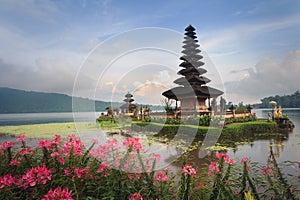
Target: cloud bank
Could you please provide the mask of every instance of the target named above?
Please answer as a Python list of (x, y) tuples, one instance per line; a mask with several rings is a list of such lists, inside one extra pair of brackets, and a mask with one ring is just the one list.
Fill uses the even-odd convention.
[(260, 61), (252, 68), (246, 70), (242, 70), (239, 72), (235, 71), (231, 73), (240, 73), (241, 80), (237, 81), (233, 81), (225, 83), (225, 87), (227, 92), (227, 96), (236, 101), (243, 101), (243, 97), (248, 99), (253, 102), (258, 102), (258, 100), (262, 98), (267, 96), (276, 95), (290, 94), (300, 89), (300, 50), (289, 51), (282, 61), (278, 61), (273, 58), (265, 58)]

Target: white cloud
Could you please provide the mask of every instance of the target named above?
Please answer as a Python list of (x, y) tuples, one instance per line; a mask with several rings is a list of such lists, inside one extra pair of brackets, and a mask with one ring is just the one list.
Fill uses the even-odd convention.
[(259, 102), (260, 99), (267, 96), (280, 94), (279, 95), (295, 93), (294, 92), (299, 90), (300, 81), (299, 77), (300, 73), (300, 50), (289, 51), (281, 63), (271, 58), (265, 58), (260, 61), (256, 65), (254, 69), (242, 70), (240, 74), (242, 77), (240, 81), (234, 81), (225, 83), (225, 87), (227, 92), (227, 97), (232, 98), (233, 101), (238, 102), (238, 101)]

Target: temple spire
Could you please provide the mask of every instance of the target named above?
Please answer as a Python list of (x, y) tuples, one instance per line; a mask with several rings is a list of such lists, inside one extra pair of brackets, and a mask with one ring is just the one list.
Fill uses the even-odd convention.
[(177, 74), (183, 76), (173, 82), (179, 85), (179, 86), (167, 91), (163, 92), (163, 96), (167, 97), (169, 99), (173, 99), (181, 101), (181, 109), (191, 109), (195, 111), (203, 111), (207, 110), (205, 103), (205, 100), (211, 98), (215, 98), (223, 94), (223, 92), (219, 90), (206, 86), (211, 80), (203, 75), (208, 71), (202, 67), (206, 64), (202, 61), (203, 57), (201, 54), (200, 46), (198, 42), (196, 34), (195, 29), (191, 24), (185, 30), (183, 44), (183, 50), (180, 52), (183, 54), (179, 59), (183, 61), (179, 66), (183, 68)]

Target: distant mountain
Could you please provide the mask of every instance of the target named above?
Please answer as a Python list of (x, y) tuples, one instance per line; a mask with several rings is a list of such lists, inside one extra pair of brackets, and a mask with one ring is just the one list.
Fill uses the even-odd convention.
[(280, 105), (284, 108), (300, 108), (300, 92), (298, 91), (297, 90), (294, 94), (281, 96), (278, 95), (274, 96), (266, 97), (262, 99), (260, 104), (256, 104), (255, 103), (254, 108), (271, 108), (271, 105), (268, 103), (271, 101), (276, 101), (278, 106)]
[[(106, 108), (113, 105), (113, 107), (119, 107), (125, 102), (115, 102), (95, 101), (90, 99), (78, 97), (74, 97), (72, 101), (72, 96), (56, 93), (49, 93), (41, 92), (27, 91), (16, 89), (0, 87), (0, 113), (36, 113), (59, 112), (70, 112), (75, 111), (79, 112), (92, 111), (102, 112), (106, 110)], [(161, 110), (164, 108), (161, 106), (146, 105), (152, 110)], [(76, 109), (72, 111), (72, 103), (73, 103)]]
[[(53, 112), (72, 112), (72, 97), (64, 94), (27, 91), (15, 89), (7, 88), (0, 87), (0, 113), (30, 113)], [(105, 111), (105, 107), (111, 106), (111, 102), (98, 101), (94, 101), (86, 98), (74, 97), (77, 106), (75, 111), (93, 111), (95, 106), (97, 112)], [(121, 103), (114, 103), (117, 104)]]

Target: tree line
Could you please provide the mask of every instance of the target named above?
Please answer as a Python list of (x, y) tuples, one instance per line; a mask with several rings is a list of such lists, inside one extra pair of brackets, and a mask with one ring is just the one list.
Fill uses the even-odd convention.
[(266, 97), (262, 99), (260, 104), (255, 104), (254, 107), (257, 108), (269, 108), (272, 106), (268, 103), (271, 101), (276, 101), (277, 103), (277, 105), (281, 105), (282, 107), (289, 108), (300, 108), (300, 92), (298, 91), (297, 90), (294, 94), (288, 95), (278, 96), (280, 95)]

